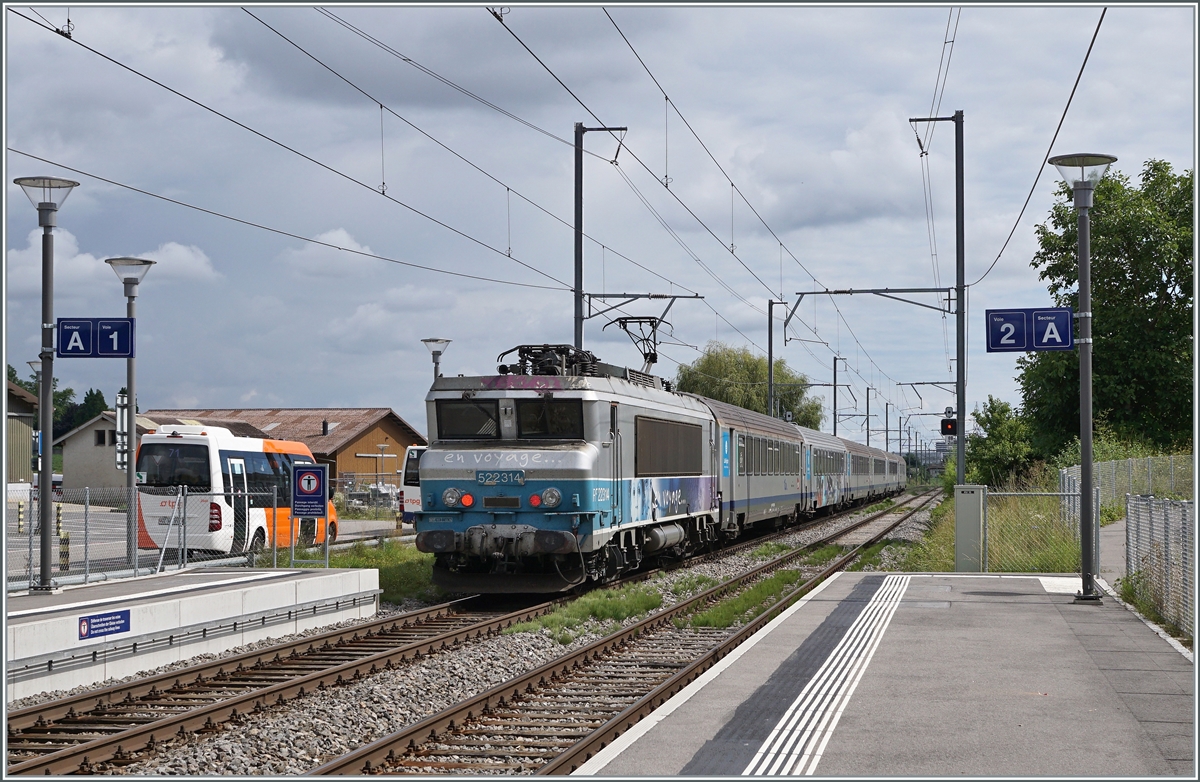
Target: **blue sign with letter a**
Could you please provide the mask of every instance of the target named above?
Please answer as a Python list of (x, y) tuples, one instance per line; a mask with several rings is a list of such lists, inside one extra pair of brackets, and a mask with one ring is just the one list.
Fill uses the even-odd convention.
[(1039, 309), (985, 310), (987, 342), (987, 352), (1025, 352), (1055, 350), (1070, 350), (1074, 349), (1073, 330), (1073, 316), (1071, 308), (1047, 308)]
[(98, 357), (131, 358), (135, 357), (134, 345), (135, 339), (135, 318), (60, 318), (57, 322), (57, 341), (56, 356), (61, 358), (72, 357)]

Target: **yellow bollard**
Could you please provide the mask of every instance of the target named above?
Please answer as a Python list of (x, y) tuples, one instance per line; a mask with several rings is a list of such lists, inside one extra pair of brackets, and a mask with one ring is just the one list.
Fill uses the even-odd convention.
[(17, 535), (21, 535), (25, 534), (24, 527), (24, 502), (18, 502), (17, 517)]
[(69, 532), (59, 537), (59, 566), (61, 572), (68, 572), (70, 569), (70, 537)]
[(62, 538), (63, 533), (62, 530), (62, 504), (58, 503), (56, 506), (56, 514), (55, 531), (57, 537)]

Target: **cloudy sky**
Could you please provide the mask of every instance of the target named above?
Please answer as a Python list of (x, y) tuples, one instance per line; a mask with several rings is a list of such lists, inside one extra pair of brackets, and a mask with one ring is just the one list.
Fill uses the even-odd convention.
[[(573, 123), (629, 127), (621, 145), (607, 132), (586, 135), (585, 288), (590, 293), (699, 293), (705, 299), (676, 302), (657, 372), (669, 378), (713, 338), (766, 353), (768, 299), (827, 289), (954, 285), (954, 126), (917, 127), (928, 151), (926, 180), (911, 118), (965, 112), (966, 281), (970, 284), (968, 408), (993, 396), (1019, 403), (1012, 355), (984, 352), (984, 309), (1051, 304), (1030, 262), (1059, 179), (1043, 161), (1101, 15), (1101, 7), (511, 7), (500, 23), (485, 7), (70, 6), (71, 40), (53, 31), (67, 25), (67, 6), (5, 6), (5, 351), (24, 376), (40, 345), (40, 244), (36, 211), (11, 180), (20, 176), (61, 175), (81, 182), (60, 210), (56, 240), (55, 317), (122, 316), (125, 297), (104, 258), (127, 255), (157, 260), (137, 299), (140, 408), (388, 406), (422, 431), (432, 364), (421, 338), (449, 338), (444, 374), (493, 373), (497, 354), (519, 344), (573, 340)], [(1147, 158), (1165, 159), (1178, 169), (1194, 169), (1196, 19), (1192, 6), (1109, 8), (1053, 152), (1106, 151), (1134, 181)], [(785, 348), (777, 328), (776, 352), (815, 382), (830, 383), (834, 354), (846, 357), (854, 397), (838, 395), (843, 414), (863, 413), (870, 386), (873, 415), (888, 402), (913, 413), (941, 411), (954, 397), (929, 385), (915, 391), (898, 383), (953, 380), (954, 322), (934, 311), (870, 296), (806, 296)], [(113, 395), (124, 382), (124, 361), (101, 359), (56, 360), (61, 385)], [(626, 336), (602, 316), (586, 322), (585, 345), (605, 361), (639, 367), (641, 358)], [(1041, 179), (1006, 251), (995, 261), (1041, 168)], [(838, 432), (863, 441), (862, 417), (843, 421)], [(658, 315), (663, 304), (637, 301), (624, 314)], [(911, 418), (926, 440), (935, 436), (936, 416)]]

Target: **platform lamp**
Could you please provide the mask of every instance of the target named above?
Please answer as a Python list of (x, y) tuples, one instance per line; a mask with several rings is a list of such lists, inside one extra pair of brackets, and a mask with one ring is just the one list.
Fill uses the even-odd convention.
[(421, 340), (431, 353), (434, 366), (434, 377), (435, 381), (440, 375), (440, 357), (452, 340), (447, 339), (435, 338), (427, 338)]
[(43, 382), (39, 382), (39, 427), (41, 432), (42, 456), (39, 473), (40, 570), (38, 584), (30, 586), (30, 592), (48, 592), (52, 590), (51, 578), (52, 558), (52, 503), (46, 499), (46, 491), (52, 491), (54, 402), (53, 397), (54, 318), (53, 303), (54, 229), (58, 209), (78, 182), (55, 177), (21, 177), (13, 180), (24, 192), (38, 212), (39, 226), (43, 228), (42, 245), (42, 312), (41, 323), (42, 345), (39, 353)]
[[(137, 453), (136, 410), (136, 357), (132, 354), (127, 358), (126, 411), (126, 446), (125, 462), (127, 495), (126, 544), (127, 566), (136, 572), (138, 564), (137, 527), (137, 507), (135, 462)], [(135, 317), (135, 303), (139, 284), (156, 261), (127, 257), (118, 257), (105, 260), (123, 282), (125, 295), (127, 299), (127, 316), (132, 322)]]
[(1099, 601), (1101, 597), (1096, 591), (1094, 580), (1098, 570), (1093, 485), (1092, 330), (1090, 263), (1090, 211), (1096, 186), (1117, 157), (1105, 154), (1079, 153), (1051, 157), (1048, 162), (1055, 166), (1072, 192), (1077, 215), (1079, 295), (1078, 308), (1079, 335), (1075, 341), (1079, 346), (1080, 395), (1081, 495), (1080, 499), (1081, 569), (1082, 589), (1076, 596), (1077, 601)]

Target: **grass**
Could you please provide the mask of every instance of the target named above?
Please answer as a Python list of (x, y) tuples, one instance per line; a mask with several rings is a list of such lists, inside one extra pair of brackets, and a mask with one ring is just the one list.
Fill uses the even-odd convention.
[(868, 565), (873, 569), (878, 569), (880, 564), (881, 556), (883, 550), (888, 547), (889, 542), (885, 541), (880, 541), (863, 550), (851, 566), (846, 569), (849, 571), (863, 571)]
[(1120, 504), (1114, 503), (1109, 504), (1102, 504), (1100, 510), (1100, 526), (1107, 526), (1124, 518), (1125, 514)]
[(811, 553), (804, 557), (802, 561), (804, 565), (813, 565), (811, 566), (823, 565), (831, 561), (845, 553), (846, 549), (842, 546), (831, 544), (826, 544), (816, 551)]
[(1052, 497), (1000, 497), (988, 500), (988, 569), (992, 572), (1038, 572), (1069, 573), (1080, 572), (1080, 547), (1076, 533), (1062, 516), (1060, 499)]
[(954, 512), (954, 500), (950, 497), (931, 510), (929, 530), (918, 544), (911, 546), (897, 565), (896, 570), (916, 572), (954, 572), (955, 517)]
[(1191, 650), (1194, 640), (1173, 623), (1161, 615), (1157, 607), (1161, 599), (1156, 586), (1143, 571), (1135, 571), (1119, 581), (1117, 585), (1121, 599), (1135, 608), (1142, 616), (1161, 627), (1180, 642)]
[(888, 498), (873, 504), (863, 509), (863, 512), (872, 513), (880, 511), (894, 506), (896, 504), (892, 499)]
[(717, 579), (703, 574), (689, 573), (675, 580), (669, 589), (677, 596), (693, 595), (706, 590), (720, 583)]
[[(398, 603), (407, 598), (431, 600), (440, 597), (440, 591), (431, 583), (434, 555), (420, 552), (412, 545), (394, 541), (387, 541), (378, 546), (368, 546), (358, 543), (347, 549), (330, 552), (330, 568), (373, 568), (379, 570), (379, 586), (383, 591), (381, 597), (384, 602)], [(321, 548), (297, 549), (297, 559), (320, 560), (323, 556)], [(269, 566), (273, 557), (269, 549), (260, 554), (259, 562)], [(283, 567), (289, 567), (286, 549), (279, 549), (279, 564)], [(321, 567), (313, 564), (296, 564), (295, 567)]]
[(793, 547), (777, 542), (768, 542), (759, 546), (750, 552), (750, 556), (755, 559), (766, 560), (773, 559), (781, 555), (792, 551)]
[(631, 584), (619, 589), (603, 589), (590, 592), (546, 615), (532, 621), (518, 624), (506, 630), (506, 634), (535, 631), (547, 629), (553, 638), (563, 645), (569, 644), (582, 632), (580, 627), (591, 620), (614, 625), (628, 618), (648, 613), (662, 605), (662, 596), (655, 590), (643, 584)]
[(782, 570), (744, 590), (735, 596), (688, 617), (677, 620), (677, 626), (696, 627), (727, 628), (738, 622), (748, 622), (771, 607), (780, 597), (804, 582), (800, 572), (795, 570)]

